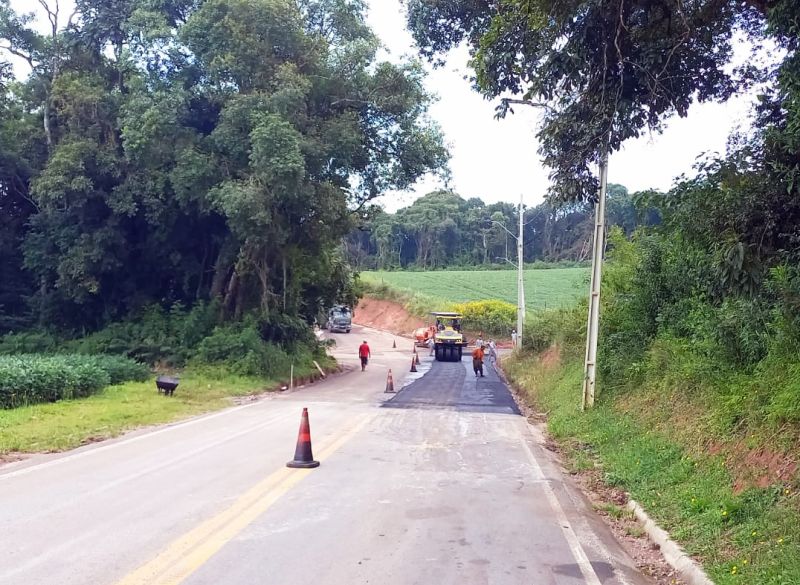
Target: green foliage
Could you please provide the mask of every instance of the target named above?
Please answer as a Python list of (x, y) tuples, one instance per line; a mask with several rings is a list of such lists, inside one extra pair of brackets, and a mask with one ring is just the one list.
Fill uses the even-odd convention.
[(134, 314), (127, 320), (110, 324), (102, 330), (79, 339), (66, 343), (67, 350), (90, 354), (104, 353), (121, 354), (145, 363), (179, 366), (185, 363), (196, 346), (211, 333), (219, 320), (219, 310), (215, 303), (208, 304), (200, 303), (188, 311), (181, 303), (176, 303), (168, 311), (156, 305), (147, 308), (138, 314)]
[(255, 376), (272, 379), (288, 376), (292, 361), (302, 362), (308, 360), (309, 350), (300, 351), (290, 354), (280, 346), (273, 343), (265, 342), (254, 325), (230, 325), (216, 328), (213, 333), (199, 344), (193, 358), (193, 364), (197, 367), (208, 365), (223, 367), (225, 371), (241, 376)]
[(525, 329), (524, 349), (526, 353), (538, 354), (555, 345), (561, 347), (564, 352), (570, 355), (576, 355), (582, 352), (585, 341), (586, 315), (587, 311), (586, 303), (582, 302), (571, 307), (528, 313)]
[[(541, 360), (535, 355), (521, 355), (504, 362), (507, 372), (529, 402), (548, 415), (548, 429), (561, 446), (568, 466), (601, 470), (605, 482), (627, 492), (694, 557), (700, 561), (716, 584), (731, 585), (744, 582), (774, 585), (786, 585), (800, 580), (797, 545), (800, 534), (800, 512), (797, 507), (795, 486), (773, 485), (763, 488), (736, 489), (732, 470), (723, 454), (709, 453), (708, 444), (724, 445), (731, 434), (731, 427), (715, 427), (715, 417), (706, 415), (700, 405), (708, 408), (702, 377), (694, 379), (700, 386), (684, 388), (677, 378), (665, 383), (663, 377), (689, 354), (674, 351), (658, 363), (662, 369), (632, 391), (636, 396), (606, 395), (592, 411), (580, 412), (580, 394), (583, 353), (562, 354), (563, 363)], [(750, 427), (750, 440), (755, 451), (760, 446), (772, 451), (776, 448), (774, 428), (762, 433)], [(710, 402), (712, 408), (720, 408), (721, 402)], [(694, 434), (686, 433), (685, 428), (693, 428)], [(634, 404), (625, 403), (635, 397)], [(679, 399), (672, 392), (677, 388)]]
[(41, 353), (55, 353), (61, 341), (53, 334), (31, 331), (13, 334), (8, 334), (0, 338), (0, 355), (28, 354)]
[(431, 97), (424, 88), (422, 66), (413, 60), (380, 61), (378, 41), (366, 24), (364, 2), (340, 0), (221, 0), (158, 2), (77, 0), (72, 22), (57, 21), (43, 35), (31, 16), (18, 15), (6, 0), (0, 0), (0, 52), (21, 60), (25, 78), (12, 84), (10, 69), (0, 63), (0, 307), (0, 334), (39, 326), (73, 338), (121, 322), (93, 341), (100, 351), (119, 350), (152, 362), (161, 355), (178, 364), (188, 357), (180, 348), (197, 344), (181, 338), (164, 316), (145, 314), (142, 328), (129, 323), (147, 307), (218, 302), (223, 319), (236, 321), (255, 311), (265, 316), (278, 312), (310, 322), (320, 310), (341, 298), (352, 298), (353, 275), (336, 250), (353, 225), (354, 213), (383, 192), (406, 189), (426, 173), (444, 171), (448, 157), (440, 131), (426, 116)]
[(503, 301), (493, 300), (485, 300), (454, 304), (450, 308), (454, 311), (462, 313), (464, 317), (463, 321), (465, 328), (474, 331), (506, 337), (510, 335), (511, 330), (516, 327), (516, 306)]
[(0, 408), (11, 408), (43, 402), (53, 402), (58, 400), (81, 398), (100, 391), (108, 385), (130, 380), (143, 380), (149, 376), (148, 369), (143, 365), (119, 356), (100, 356), (66, 355), (50, 356), (35, 354), (22, 354), (14, 356), (0, 356)]

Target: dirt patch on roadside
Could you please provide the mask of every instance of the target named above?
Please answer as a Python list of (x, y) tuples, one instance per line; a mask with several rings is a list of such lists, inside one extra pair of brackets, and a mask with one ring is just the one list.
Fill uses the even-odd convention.
[(412, 336), (415, 329), (426, 326), (423, 320), (410, 314), (401, 304), (395, 302), (365, 297), (359, 303), (355, 310), (353, 320), (356, 324), (390, 332), (396, 335)]
[(545, 369), (549, 371), (558, 367), (561, 363), (561, 350), (557, 345), (553, 345), (543, 353), (540, 358), (542, 364)]
[(750, 487), (766, 488), (772, 485), (784, 485), (792, 483), (797, 479), (798, 461), (796, 455), (798, 446), (785, 452), (777, 452), (763, 446), (753, 449), (747, 449), (744, 440), (740, 440), (730, 448), (730, 452), (726, 459), (726, 464), (734, 477), (734, 492), (738, 493)]
[(576, 481), (589, 499), (597, 514), (603, 518), (625, 550), (632, 557), (640, 571), (652, 579), (659, 585), (686, 585), (677, 572), (664, 558), (658, 546), (650, 541), (635, 516), (625, 507), (628, 502), (627, 493), (604, 483), (599, 468), (575, 473)]

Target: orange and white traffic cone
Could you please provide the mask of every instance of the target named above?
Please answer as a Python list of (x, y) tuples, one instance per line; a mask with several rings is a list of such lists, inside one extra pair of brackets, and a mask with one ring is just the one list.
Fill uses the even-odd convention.
[(388, 372), (387, 379), (385, 393), (395, 393), (392, 372), (390, 368)]
[(414, 356), (412, 356), (410, 373), (411, 372), (417, 372), (416, 363)]
[(289, 468), (315, 468), (321, 464), (313, 459), (308, 412), (308, 408), (303, 408), (300, 427), (297, 441), (294, 459), (286, 464)]

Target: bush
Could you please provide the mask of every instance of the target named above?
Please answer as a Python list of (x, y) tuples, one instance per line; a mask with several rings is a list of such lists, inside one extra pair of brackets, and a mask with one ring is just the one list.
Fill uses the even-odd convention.
[(110, 384), (133, 379), (142, 380), (148, 376), (147, 367), (122, 357), (115, 356), (53, 355), (22, 354), (17, 356), (0, 356), (0, 408), (10, 408), (44, 402), (85, 397), (98, 392)]
[(54, 352), (59, 342), (57, 338), (49, 333), (41, 332), (22, 332), (20, 333), (11, 333), (4, 336), (0, 340), (0, 354), (7, 355), (37, 353), (49, 353)]
[[(292, 359), (282, 347), (270, 342), (265, 342), (254, 324), (234, 324), (216, 328), (212, 334), (200, 343), (192, 359), (194, 364), (200, 366), (204, 365), (221, 366), (230, 373), (241, 375), (273, 378), (288, 376)], [(299, 355), (294, 355), (295, 359), (299, 359)]]
[(69, 342), (65, 345), (69, 351), (87, 354), (101, 354), (105, 353), (122, 354), (138, 361), (150, 364), (160, 363), (171, 366), (180, 366), (184, 364), (202, 339), (211, 334), (217, 322), (218, 308), (216, 303), (205, 304), (201, 302), (188, 311), (181, 303), (176, 303), (168, 311), (156, 305), (148, 307), (139, 315), (131, 316), (128, 320), (111, 324), (102, 330), (81, 339)]
[(468, 329), (490, 334), (506, 336), (516, 327), (517, 307), (504, 301), (488, 300), (486, 301), (474, 301), (452, 305), (453, 310), (463, 314), (464, 318), (464, 324)]
[(542, 311), (528, 314), (523, 335), (523, 347), (525, 351), (541, 352), (546, 350), (554, 344), (559, 344), (569, 353), (583, 349), (585, 342), (587, 305), (583, 303), (571, 308)]

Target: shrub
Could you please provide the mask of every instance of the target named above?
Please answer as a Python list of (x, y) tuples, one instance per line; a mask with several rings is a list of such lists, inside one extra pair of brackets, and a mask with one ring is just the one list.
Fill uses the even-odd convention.
[(221, 366), (231, 373), (242, 375), (271, 377), (289, 371), (290, 359), (282, 348), (274, 344), (265, 342), (254, 325), (234, 324), (218, 327), (199, 344), (192, 360), (197, 365)]
[(128, 320), (111, 324), (102, 330), (83, 338), (66, 344), (67, 349), (76, 353), (95, 354), (122, 354), (138, 361), (150, 364), (162, 363), (173, 366), (181, 366), (186, 362), (202, 339), (211, 334), (217, 322), (218, 307), (216, 303), (199, 303), (190, 310), (186, 310), (182, 304), (176, 303), (168, 311), (156, 305), (148, 307), (140, 315), (131, 316)]
[(504, 301), (492, 300), (485, 301), (474, 301), (452, 305), (453, 310), (463, 314), (464, 318), (464, 323), (467, 328), (489, 334), (507, 336), (516, 326), (516, 318), (517, 308), (513, 305)]
[(525, 325), (523, 347), (525, 351), (542, 352), (554, 344), (559, 344), (569, 353), (583, 350), (585, 342), (587, 306), (583, 303), (568, 309), (558, 309), (529, 313)]
[(59, 342), (57, 338), (49, 333), (41, 332), (22, 332), (20, 333), (11, 333), (4, 336), (0, 340), (0, 354), (5, 355), (37, 353), (51, 353), (55, 350)]

